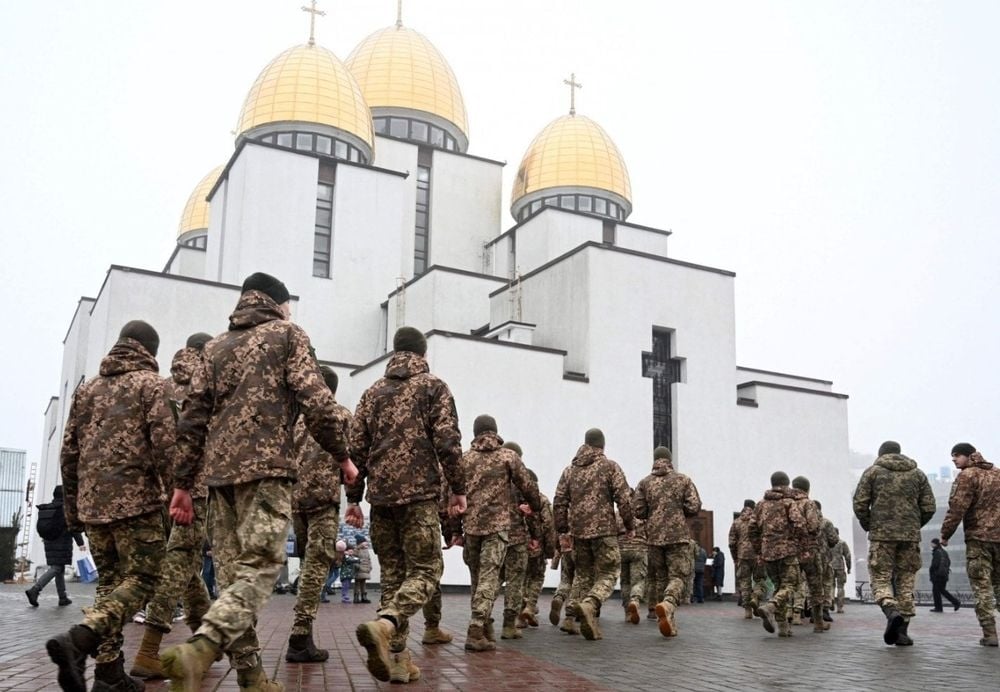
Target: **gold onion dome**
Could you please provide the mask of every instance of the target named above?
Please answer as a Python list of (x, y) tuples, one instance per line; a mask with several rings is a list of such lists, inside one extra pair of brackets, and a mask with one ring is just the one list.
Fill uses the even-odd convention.
[(304, 44), (295, 46), (281, 53), (264, 68), (248, 93), (241, 112), (237, 131), (240, 136), (252, 137), (279, 129), (280, 123), (309, 123), (336, 129), (353, 137), (371, 159), (374, 142), (371, 114), (358, 84), (342, 62), (330, 51), (320, 46)]
[(600, 125), (585, 116), (575, 115), (564, 115), (550, 122), (532, 141), (522, 159), (512, 188), (511, 212), (515, 219), (526, 206), (550, 195), (564, 192), (590, 194), (616, 203), (623, 212), (618, 217), (624, 219), (632, 210), (629, 175), (624, 160), (616, 145)]
[(225, 166), (220, 165), (204, 176), (191, 193), (184, 208), (178, 228), (178, 238), (194, 231), (206, 230), (209, 226), (210, 212), (210, 207), (207, 196), (216, 183)]
[[(366, 38), (351, 52), (345, 63), (358, 82), (366, 100), (376, 117), (383, 115), (409, 116), (419, 118), (425, 113), (433, 117), (424, 119), (434, 124), (449, 126), (450, 133), (457, 141), (459, 150), (464, 152), (468, 144), (468, 126), (466, 109), (458, 82), (449, 64), (435, 46), (423, 34), (398, 24), (375, 32)], [(435, 122), (436, 118), (445, 122)]]

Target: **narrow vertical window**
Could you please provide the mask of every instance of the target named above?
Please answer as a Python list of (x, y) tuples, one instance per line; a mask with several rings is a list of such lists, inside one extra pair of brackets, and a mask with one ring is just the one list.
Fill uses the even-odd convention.
[(425, 272), (428, 266), (429, 254), (429, 211), (431, 168), (431, 151), (422, 147), (418, 154), (418, 159), (415, 219), (414, 250), (414, 276), (420, 275)]
[(331, 273), (332, 230), (333, 182), (333, 169), (323, 170), (327, 167), (321, 167), (320, 176), (320, 181), (317, 186), (316, 210), (314, 232), (313, 265), (313, 276), (323, 278), (329, 278)]

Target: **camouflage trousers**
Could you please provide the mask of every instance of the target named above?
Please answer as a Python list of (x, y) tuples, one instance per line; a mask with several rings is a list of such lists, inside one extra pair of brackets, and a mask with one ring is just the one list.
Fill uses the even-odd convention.
[(470, 625), (485, 625), (491, 616), (500, 586), (500, 574), (508, 549), (508, 535), (505, 531), (480, 536), (466, 535), (463, 551), (463, 558), (470, 570), (471, 614)]
[(587, 599), (598, 609), (601, 605), (613, 592), (620, 573), (621, 560), (617, 536), (605, 536), (587, 539), (574, 538), (574, 551), (575, 569), (570, 600), (575, 613), (579, 613), (577, 606)]
[(736, 570), (737, 583), (744, 605), (759, 605), (764, 598), (766, 587), (766, 568), (762, 565), (758, 565), (756, 559), (741, 559), (737, 561)]
[(240, 484), (210, 488), (209, 505), (209, 534), (212, 545), (219, 596), (202, 619), (202, 624), (197, 633), (206, 637), (224, 649), (229, 656), (232, 667), (243, 670), (255, 667), (259, 660), (260, 646), (255, 628), (257, 612), (267, 603), (286, 558), (285, 549), (291, 515), (291, 481), (283, 478), (268, 478)]
[(162, 514), (160, 510), (102, 525), (87, 524), (86, 529), (94, 562), (99, 574), (94, 606), (84, 609), (84, 619), (82, 623), (101, 637), (96, 658), (98, 663), (108, 663), (117, 660), (123, 641), (122, 628), (153, 594), (164, 554), (165, 540)]
[[(907, 619), (915, 616), (914, 595), (916, 574), (922, 566), (919, 543), (915, 541), (882, 541), (874, 540), (870, 542), (868, 558), (872, 593), (879, 606), (894, 608)], [(895, 590), (892, 586), (895, 580)]]
[(847, 574), (845, 570), (838, 570), (834, 569), (832, 572), (834, 577), (835, 585), (835, 593), (833, 588), (830, 589), (831, 598), (835, 597), (838, 601), (845, 598), (845, 587)]
[(554, 594), (554, 598), (559, 598), (565, 603), (567, 608), (566, 615), (571, 616), (573, 615), (569, 601), (571, 594), (573, 581), (575, 574), (575, 564), (574, 551), (571, 550), (566, 552), (562, 552), (560, 558), (560, 582)]
[(194, 520), (190, 526), (170, 525), (165, 555), (155, 593), (147, 607), (145, 624), (165, 633), (171, 631), (174, 608), (179, 599), (183, 602), (186, 623), (193, 633), (200, 627), (202, 617), (210, 608), (211, 600), (202, 575), (203, 560), (202, 552), (206, 536), (207, 498), (194, 499)]
[[(823, 562), (829, 562), (819, 554), (814, 553), (806, 558), (800, 557), (799, 562), (805, 582), (804, 588), (801, 579), (798, 592), (804, 595), (807, 591), (809, 605), (823, 605), (827, 594), (824, 582)], [(797, 598), (795, 604), (796, 609), (802, 609), (803, 603)]]
[(526, 577), (524, 589), (524, 602), (523, 609), (535, 614), (538, 611), (537, 604), (538, 599), (544, 584), (546, 565), (546, 560), (544, 556), (540, 554), (535, 556), (529, 556), (526, 571)]
[(425, 629), (434, 628), (439, 627), (442, 615), (442, 594), (439, 582), (430, 597), (423, 607), (422, 611), (425, 623)]
[(647, 573), (647, 549), (635, 549), (620, 550), (621, 558), (620, 578), (622, 603), (626, 605), (630, 602), (641, 603), (645, 596)]
[(521, 543), (516, 545), (508, 545), (503, 562), (502, 577), (505, 581), (504, 594), (504, 618), (515, 616), (521, 612), (523, 604), (528, 555), (527, 544)]
[(443, 560), (440, 541), (440, 524), (436, 500), (426, 500), (405, 505), (372, 507), (370, 537), (381, 566), (381, 594), (378, 615), (392, 618), (397, 624), (396, 632), (390, 645), (393, 651), (398, 652), (404, 649), (409, 630), (408, 625), (409, 618), (422, 608), (439, 585), (443, 570)]
[(833, 604), (832, 596), (834, 587), (834, 573), (829, 554), (823, 557), (822, 569), (823, 579), (823, 606), (829, 609)]
[(967, 572), (976, 601), (975, 612), (981, 625), (995, 623), (995, 610), (1000, 603), (1000, 543), (966, 538)]
[(690, 543), (685, 542), (663, 545), (648, 545), (648, 577), (652, 584), (650, 591), (655, 602), (664, 601), (669, 602), (676, 606), (686, 602), (685, 593), (693, 572), (693, 560)]
[(336, 555), (336, 546), (339, 524), (339, 505), (332, 504), (315, 511), (306, 513), (299, 512), (293, 513), (292, 520), (298, 544), (299, 557), (302, 561), (299, 579), (297, 599), (294, 608), (295, 618), (290, 635), (309, 635), (312, 630), (312, 624), (318, 610), (324, 584)]
[(800, 568), (797, 557), (791, 556), (778, 560), (766, 562), (766, 570), (775, 587), (775, 591), (770, 600), (775, 606), (775, 616), (780, 621), (784, 621), (788, 615), (787, 611), (793, 600), (794, 594), (799, 585), (800, 579)]

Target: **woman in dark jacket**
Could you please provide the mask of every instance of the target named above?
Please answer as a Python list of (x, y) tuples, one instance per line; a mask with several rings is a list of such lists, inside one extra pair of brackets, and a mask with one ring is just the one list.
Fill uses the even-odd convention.
[(63, 489), (61, 485), (54, 488), (52, 502), (38, 506), (39, 520), (54, 523), (59, 522), (64, 529), (57, 538), (43, 540), (48, 570), (25, 592), (29, 602), (34, 607), (38, 607), (38, 596), (47, 583), (55, 578), (59, 598), (58, 606), (69, 606), (72, 602), (67, 595), (65, 585), (65, 567), (73, 563), (73, 552), (72, 545), (74, 540), (81, 550), (86, 550), (82, 534), (76, 532), (72, 533), (65, 529), (65, 520), (63, 512)]

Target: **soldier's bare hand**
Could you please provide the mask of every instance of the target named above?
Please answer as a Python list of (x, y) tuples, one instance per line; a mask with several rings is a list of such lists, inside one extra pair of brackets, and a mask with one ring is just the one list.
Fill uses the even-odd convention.
[(363, 528), (364, 524), (364, 519), (362, 511), (358, 505), (349, 505), (345, 514), (345, 522), (349, 525), (355, 528)]
[(354, 485), (358, 476), (358, 471), (352, 460), (348, 458), (340, 464), (341, 471), (344, 483), (348, 485)]
[(540, 546), (540, 540), (533, 538), (531, 538), (528, 543), (528, 548), (529, 552), (537, 551)]
[(448, 547), (464, 547), (464, 537), (460, 535), (458, 536), (454, 536), (449, 543)]
[(531, 516), (533, 512), (530, 507), (527, 503), (523, 503), (518, 506), (518, 510), (525, 516)]
[(190, 493), (186, 490), (175, 488), (173, 494), (169, 510), (170, 515), (174, 522), (182, 526), (186, 526), (193, 523), (194, 515), (193, 503)]
[(453, 518), (464, 514), (467, 509), (467, 500), (466, 495), (456, 495), (452, 494), (450, 501), (448, 511), (449, 516)]
[(941, 540), (940, 538), (940, 543), (941, 545), (946, 547), (948, 544), (948, 540), (942, 538)]

